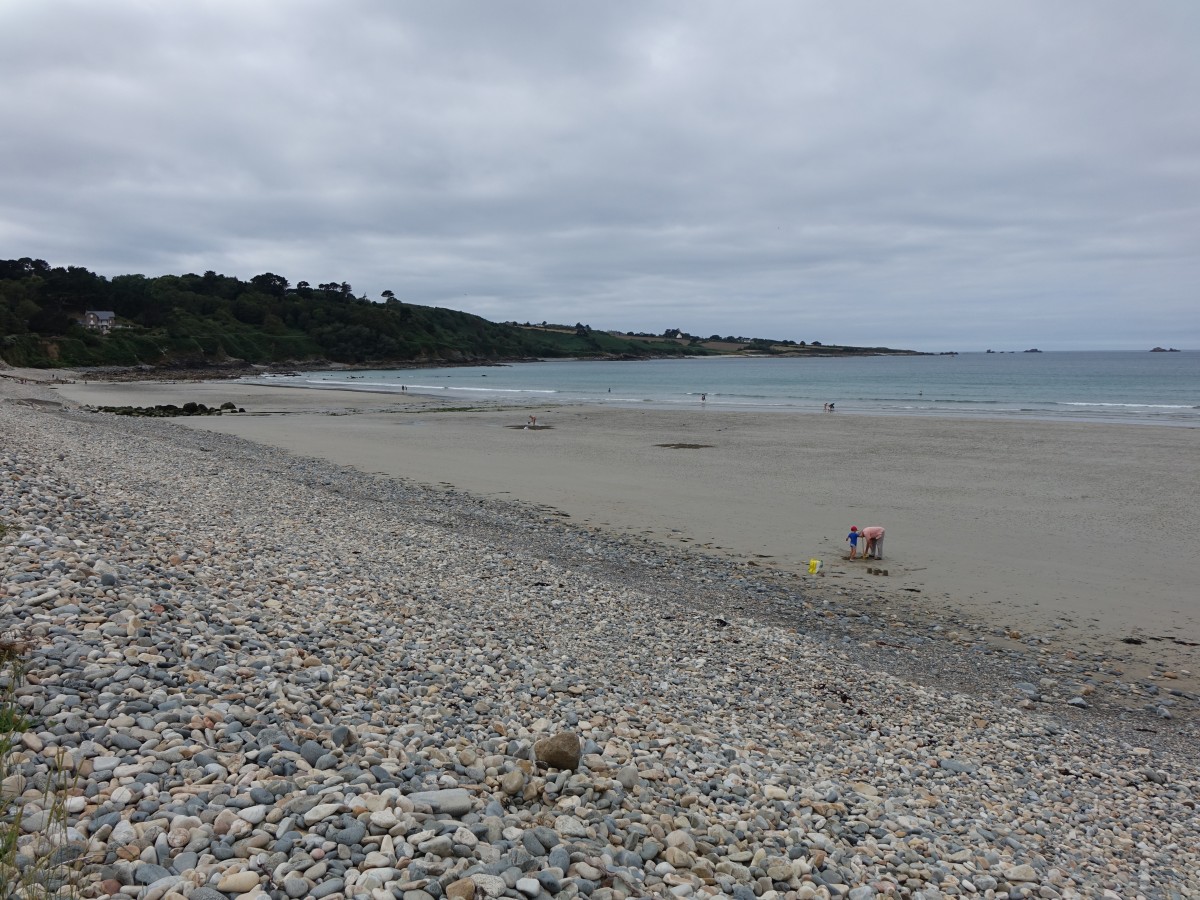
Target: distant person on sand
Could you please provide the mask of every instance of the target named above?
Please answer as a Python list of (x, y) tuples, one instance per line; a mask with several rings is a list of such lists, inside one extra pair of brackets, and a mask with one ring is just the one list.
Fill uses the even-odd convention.
[(707, 394), (702, 392), (701, 399), (702, 402), (706, 402)]
[(528, 418), (527, 428), (536, 428), (537, 420), (536, 416), (531, 414)]
[(883, 558), (882, 553), (882, 546), (885, 533), (885, 528), (878, 526), (870, 526), (862, 530), (862, 535), (866, 540), (866, 545), (864, 551), (864, 558), (873, 558), (880, 561)]
[(852, 526), (846, 540), (850, 545), (850, 552), (849, 559), (853, 560), (856, 558), (857, 546), (860, 535), (856, 526)]

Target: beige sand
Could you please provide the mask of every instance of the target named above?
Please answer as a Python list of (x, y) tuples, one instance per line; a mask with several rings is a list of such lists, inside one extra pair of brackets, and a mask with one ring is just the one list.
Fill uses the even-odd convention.
[[(789, 416), (696, 410), (655, 411), (569, 407), (439, 411), (437, 398), (222, 383), (73, 385), (56, 388), (66, 399), (97, 405), (235, 401), (249, 414), (178, 421), (377, 472), (488, 495), (521, 499), (568, 513), (575, 521), (692, 546), (798, 572), (819, 557), (830, 575), (819, 586), (920, 600), (935, 620), (956, 609), (970, 620), (1052, 639), (1056, 652), (1075, 647), (1165, 663), (1174, 669), (1200, 670), (1200, 649), (1176, 642), (1200, 643), (1200, 599), (1193, 542), (1200, 529), (1200, 429), (802, 414)], [(884, 525), (887, 578), (866, 574), (870, 563), (845, 561), (848, 526)], [(1142, 649), (1121, 645), (1119, 639), (1136, 635), (1148, 642)], [(531, 410), (544, 430), (521, 429)], [(703, 444), (698, 448), (666, 448), (660, 444)], [(1177, 685), (1195, 684), (1186, 674)]]

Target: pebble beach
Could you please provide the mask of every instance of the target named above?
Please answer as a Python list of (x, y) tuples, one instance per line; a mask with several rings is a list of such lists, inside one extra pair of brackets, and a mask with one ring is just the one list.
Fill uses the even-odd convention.
[[(716, 557), (574, 525), (535, 507), (379, 476), (169, 421), (123, 418), (76, 408), (41, 386), (0, 382), (0, 630), (30, 645), (26, 675), (14, 698), (34, 725), (21, 734), (5, 768), (4, 801), (23, 810), (18, 862), (53, 848), (81, 896), (145, 898), (617, 898), (654, 896), (734, 898), (1200, 898), (1200, 789), (1190, 697), (1109, 710), (1084, 690), (1077, 670), (1058, 672), (966, 642), (899, 634), (864, 598), (813, 591)], [(66, 771), (65, 828), (50, 830), (46, 783)]]

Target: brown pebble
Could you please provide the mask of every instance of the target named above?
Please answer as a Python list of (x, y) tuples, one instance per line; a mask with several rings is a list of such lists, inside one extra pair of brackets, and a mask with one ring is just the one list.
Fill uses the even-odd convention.
[(547, 738), (537, 741), (534, 746), (536, 758), (547, 765), (556, 768), (564, 770), (573, 770), (578, 767), (581, 757), (581, 746), (579, 738), (574, 732), (564, 731)]

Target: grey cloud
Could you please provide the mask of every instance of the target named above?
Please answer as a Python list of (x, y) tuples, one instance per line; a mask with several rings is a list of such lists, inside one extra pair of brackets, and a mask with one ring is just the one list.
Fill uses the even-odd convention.
[(14, 0), (0, 7), (0, 100), (0, 239), (11, 256), (34, 255), (107, 273), (220, 270), (246, 277), (268, 269), (301, 281), (347, 280), (372, 297), (387, 288), (414, 302), (464, 308), (496, 319), (586, 321), (598, 327), (666, 328), (943, 349), (979, 349), (1004, 341), (1066, 347), (1200, 346), (1193, 289), (1200, 271), (1200, 129), (1189, 101), (1200, 90), (1200, 66), (1193, 51), (1200, 11), (1191, 4), (1001, 3), (618, 3), (214, 2), (202, 6)]

